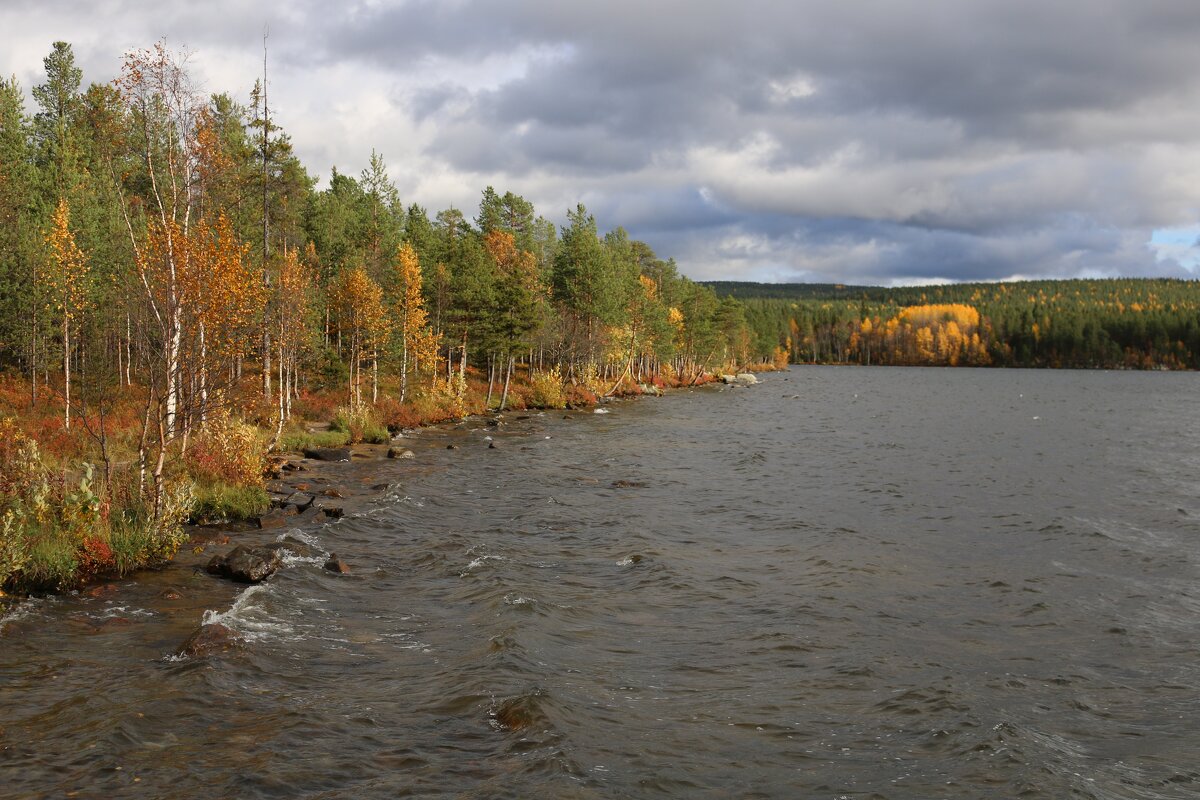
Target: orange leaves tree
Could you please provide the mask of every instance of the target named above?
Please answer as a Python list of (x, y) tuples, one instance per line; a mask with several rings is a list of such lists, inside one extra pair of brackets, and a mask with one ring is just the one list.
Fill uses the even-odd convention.
[(341, 330), (348, 340), (349, 360), (348, 393), (351, 406), (362, 406), (362, 370), (365, 362), (369, 360), (377, 366), (379, 349), (386, 343), (389, 333), (388, 319), (384, 309), (381, 287), (369, 276), (364, 268), (360, 266), (343, 272), (334, 287), (333, 302)]
[(70, 227), (70, 208), (65, 198), (60, 198), (52, 217), (52, 224), (45, 236), (49, 251), (48, 257), (39, 263), (36, 277), (51, 311), (59, 316), (62, 332), (64, 396), (64, 427), (69, 429), (71, 420), (71, 380), (72, 334), (89, 303), (87, 258), (77, 245)]
[(422, 293), (422, 276), (418, 256), (412, 245), (406, 242), (398, 248), (395, 263), (398, 293), (395, 315), (400, 339), (401, 355), (401, 387), (400, 402), (406, 401), (410, 373), (433, 368), (441, 339), (431, 331)]
[(277, 431), (281, 432), (284, 422), (291, 416), (291, 402), (299, 371), (301, 353), (306, 345), (309, 332), (309, 316), (312, 308), (311, 295), (315, 284), (314, 271), (311, 265), (315, 260), (315, 251), (310, 244), (303, 261), (295, 248), (285, 248), (281, 260), (272, 311), (274, 318), (279, 385), (277, 394), (279, 420)]
[[(153, 472), (155, 517), (162, 511), (163, 487), (162, 472), (168, 446), (176, 439), (186, 301), (185, 273), (196, 254), (189, 236), (192, 212), (198, 200), (201, 148), (197, 136), (197, 120), (201, 105), (186, 68), (187, 54), (175, 55), (160, 41), (149, 49), (128, 51), (116, 84), (133, 129), (130, 144), (141, 162), (140, 195), (123, 210), (151, 318), (145, 344), (151, 389), (139, 452), (143, 480), (147, 463), (147, 432), (156, 428), (157, 450)], [(135, 233), (134, 220), (143, 208), (149, 221), (144, 241)], [(150, 409), (156, 409), (155, 424), (151, 426)]]
[(184, 310), (185, 354), (197, 395), (196, 402), (187, 404), (189, 409), (197, 413), (201, 422), (205, 421), (214, 403), (213, 389), (219, 394), (229, 380), (234, 362), (251, 352), (258, 334), (257, 326), (263, 312), (266, 294), (256, 270), (248, 262), (249, 245), (239, 240), (227, 215), (221, 211), (213, 228), (198, 226), (185, 238), (190, 257), (183, 260), (179, 276)]

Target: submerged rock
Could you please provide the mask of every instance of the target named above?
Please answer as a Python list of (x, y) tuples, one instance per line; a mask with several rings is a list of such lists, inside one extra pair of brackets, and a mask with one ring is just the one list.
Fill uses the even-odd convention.
[(257, 583), (264, 580), (278, 570), (281, 564), (281, 559), (277, 548), (268, 547), (238, 546), (224, 556), (217, 555), (212, 558), (205, 569), (208, 573), (221, 576), (242, 583)]
[(302, 513), (312, 506), (315, 499), (314, 495), (300, 491), (296, 491), (287, 497), (283, 505), (289, 507), (294, 507), (297, 513)]
[(645, 482), (625, 480), (619, 480), (613, 482), (611, 485), (612, 488), (624, 489), (625, 488), (644, 488), (648, 485)]
[(333, 572), (341, 574), (349, 574), (351, 571), (348, 565), (335, 554), (337, 553), (331, 553), (324, 565), (324, 569)]
[(303, 452), (304, 456), (311, 459), (338, 462), (351, 460), (351, 449), (347, 447), (345, 448), (306, 448)]
[(218, 652), (224, 652), (239, 647), (241, 643), (239, 638), (233, 630), (222, 624), (216, 622), (198, 627), (176, 652), (176, 656), (197, 657), (202, 657)]
[(259, 516), (256, 520), (259, 529), (266, 530), (283, 527), (291, 522), (290, 518), (295, 516), (295, 509), (274, 509), (269, 512)]

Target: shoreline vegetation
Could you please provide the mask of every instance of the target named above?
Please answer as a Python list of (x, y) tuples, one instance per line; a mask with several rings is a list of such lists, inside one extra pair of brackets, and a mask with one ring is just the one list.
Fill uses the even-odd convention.
[[(268, 454), (388, 440), (393, 432), (477, 414), (593, 405), (605, 398), (696, 385), (724, 373), (786, 368), (788, 363), (1069, 365), (1195, 368), (1200, 350), (1196, 283), (1126, 281), (1053, 285), (1011, 284), (879, 291), (847, 286), (779, 295), (696, 283), (621, 228), (604, 232), (582, 203), (557, 227), (520, 195), (484, 188), (474, 218), (453, 207), (436, 212), (402, 202), (382, 156), (374, 152), (357, 178), (333, 170), (322, 190), (299, 160), (260, 83), (248, 79), (245, 103), (226, 92), (203, 95), (196, 88), (185, 56), (159, 43), (123, 54), (114, 79), (85, 85), (70, 44), (57, 41), (43, 61), (44, 81), (32, 88), (32, 114), (17, 79), (0, 80), (0, 593), (53, 592), (168, 561), (186, 541), (185, 522), (252, 518), (267, 509)], [(1084, 349), (1068, 345), (1077, 327)]]
[(783, 362), (779, 354), (755, 355), (741, 304), (692, 281), (620, 228), (603, 233), (582, 204), (556, 227), (521, 196), (485, 188), (474, 219), (453, 207), (431, 215), (417, 204), (404, 205), (378, 153), (357, 178), (334, 171), (319, 191), (269, 108), (262, 84), (253, 84), (246, 104), (227, 93), (201, 95), (183, 53), (159, 44), (125, 53), (114, 80), (85, 85), (70, 44), (57, 41), (43, 62), (45, 80), (31, 90), (37, 108), (30, 114), (15, 78), (0, 83), (0, 592), (60, 592), (99, 576), (118, 575), (168, 560), (184, 544), (184, 522), (253, 517), (270, 503), (263, 484), (268, 452), (389, 440), (390, 432), (481, 413), (588, 405), (610, 396), (649, 393), (705, 381), (713, 373)]

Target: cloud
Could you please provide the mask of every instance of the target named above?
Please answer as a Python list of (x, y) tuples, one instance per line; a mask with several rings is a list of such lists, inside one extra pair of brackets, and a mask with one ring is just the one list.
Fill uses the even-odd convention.
[(544, 0), (498, 3), (476, 0), (358, 0), (333, 9), (309, 0), (251, 6), (229, 0), (199, 4), (120, 0), (37, 3), (15, 0), (0, 7), (0, 24), (11, 34), (0, 67), (30, 87), (40, 79), (40, 61), (56, 37), (73, 42), (89, 80), (107, 80), (117, 71), (121, 49), (148, 45), (160, 36), (195, 49), (194, 65), (208, 89), (245, 96), (262, 70), (262, 25), (270, 23), (271, 102), (309, 169), (325, 177), (333, 165), (354, 175), (374, 148), (385, 156), (403, 197), (435, 210), (452, 204), (471, 211), (484, 184), (523, 194), (554, 220), (582, 199), (606, 227), (622, 226), (697, 277), (890, 283), (926, 279), (975, 280), (1030, 276), (1189, 274), (1186, 255), (1147, 246), (1155, 230), (1195, 225), (1200, 208), (1200, 6), (1168, 0), (1035, 0), (735, 1), (583, 4)]

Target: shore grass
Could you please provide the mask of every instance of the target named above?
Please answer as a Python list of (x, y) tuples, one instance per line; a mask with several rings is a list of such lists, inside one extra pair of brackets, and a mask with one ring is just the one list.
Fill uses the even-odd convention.
[(319, 431), (291, 430), (283, 433), (277, 446), (278, 450), (284, 452), (300, 452), (306, 449), (311, 448), (342, 447), (349, 443), (350, 436), (347, 432), (331, 430), (327, 431)]
[(239, 486), (222, 483), (197, 484), (195, 491), (195, 498), (191, 511), (191, 519), (194, 523), (203, 524), (247, 520), (259, 516), (270, 507), (270, 498), (261, 486)]

